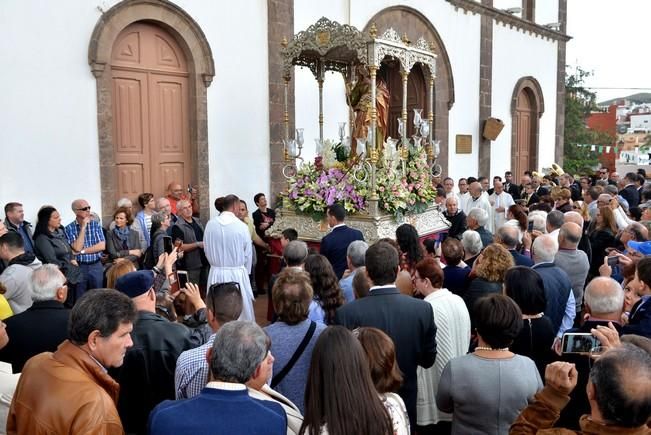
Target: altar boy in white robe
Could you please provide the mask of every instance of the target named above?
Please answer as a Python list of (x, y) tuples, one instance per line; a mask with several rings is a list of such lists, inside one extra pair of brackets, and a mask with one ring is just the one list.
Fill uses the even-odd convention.
[(237, 282), (240, 288), (243, 301), (243, 307), (239, 320), (256, 321), (253, 306), (254, 298), (249, 279), (252, 262), (252, 249), (251, 238), (248, 227), (236, 215), (240, 206), (240, 201), (238, 197), (232, 194), (224, 197), (223, 210), (220, 215), (213, 218), (206, 225), (204, 236), (204, 249), (206, 257), (211, 266), (208, 278), (208, 288), (214, 283)]
[(503, 190), (503, 182), (496, 180), (494, 182), (494, 192), (489, 197), (489, 201), (493, 209), (494, 229), (496, 230), (503, 226), (507, 219), (506, 215), (509, 207), (515, 204), (515, 203), (511, 195)]

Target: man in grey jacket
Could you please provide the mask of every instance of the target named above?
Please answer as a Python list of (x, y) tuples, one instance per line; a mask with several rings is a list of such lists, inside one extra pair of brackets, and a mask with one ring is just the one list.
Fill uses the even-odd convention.
[(8, 267), (0, 275), (0, 283), (6, 287), (6, 291), (5, 296), (14, 314), (18, 314), (28, 309), (32, 304), (32, 294), (30, 281), (33, 270), (41, 266), (42, 264), (33, 253), (26, 253), (24, 249), (24, 242), (22, 236), (16, 232), (10, 231), (0, 237), (0, 258), (8, 263)]
[(582, 312), (581, 311), (585, 284), (590, 265), (586, 253), (578, 249), (578, 245), (582, 235), (582, 230), (576, 223), (568, 222), (561, 226), (558, 237), (559, 249), (554, 258), (554, 264), (561, 269), (565, 271), (569, 278), (571, 283), (574, 296), (577, 315), (575, 319), (579, 318), (578, 313)]

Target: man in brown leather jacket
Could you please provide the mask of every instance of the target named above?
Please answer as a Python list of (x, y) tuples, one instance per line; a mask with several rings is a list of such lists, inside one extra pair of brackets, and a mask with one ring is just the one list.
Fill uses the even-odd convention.
[(651, 357), (647, 351), (633, 344), (624, 343), (604, 353), (593, 365), (587, 387), (587, 393), (591, 409), (590, 415), (583, 415), (580, 420), (581, 432), (552, 427), (569, 401), (569, 394), (577, 385), (577, 373), (573, 363), (555, 362), (547, 366), (545, 374), (546, 386), (534, 396), (534, 402), (524, 409), (510, 428), (510, 434), (607, 434), (611, 435), (618, 434), (651, 434), (647, 422), (651, 416)]
[(14, 395), (8, 417), (7, 434), (97, 434), (104, 435), (124, 433), (116, 407), (119, 386), (107, 373), (107, 368), (121, 366), (127, 349), (132, 345), (130, 334), (136, 315), (135, 305), (127, 296), (115, 290), (99, 289), (88, 292), (80, 299), (71, 312), (69, 332), (69, 340), (64, 341), (55, 353), (47, 352), (32, 357), (25, 365)]

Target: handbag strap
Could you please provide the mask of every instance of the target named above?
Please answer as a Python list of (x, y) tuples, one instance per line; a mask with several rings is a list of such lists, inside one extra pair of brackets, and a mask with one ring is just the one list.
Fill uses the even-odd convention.
[(304, 351), (313, 336), (316, 329), (316, 323), (312, 321), (303, 339), (290, 359), (280, 372), (273, 377), (271, 383), (271, 387), (274, 388), (280, 383), (293, 367)]

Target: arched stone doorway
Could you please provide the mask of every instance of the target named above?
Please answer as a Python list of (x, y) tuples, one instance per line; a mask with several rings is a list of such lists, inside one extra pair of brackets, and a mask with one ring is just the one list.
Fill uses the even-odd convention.
[(177, 181), (184, 185), (193, 183), (193, 159), (189, 144), (188, 107), (189, 103), (188, 72), (185, 55), (174, 39), (159, 26), (140, 22), (128, 26), (122, 31), (114, 43), (111, 60), (114, 148), (117, 182), (117, 197), (129, 197), (134, 203), (141, 192), (153, 192), (158, 196), (163, 194), (165, 186), (171, 181)]
[(511, 167), (517, 183), (525, 171), (538, 169), (538, 144), (539, 119), (544, 110), (544, 104), (540, 87), (537, 81), (532, 77), (526, 77), (519, 80), (515, 87), (512, 99), (512, 135), (511, 158)]
[[(203, 218), (207, 219), (210, 213), (206, 93), (214, 75), (214, 61), (206, 38), (199, 26), (184, 10), (169, 1), (131, 0), (118, 3), (103, 14), (96, 25), (91, 38), (88, 55), (91, 70), (97, 80), (98, 127), (103, 216), (108, 217), (113, 212), (120, 189), (137, 191), (138, 178), (147, 179), (144, 162), (141, 176), (137, 173), (138, 160), (147, 160), (146, 156), (134, 157), (136, 147), (125, 147), (126, 142), (117, 136), (120, 122), (116, 117), (128, 112), (130, 104), (114, 97), (115, 77), (124, 84), (131, 78), (131, 86), (144, 85), (144, 78), (137, 79), (137, 73), (127, 77), (129, 50), (121, 45), (131, 32), (123, 32), (131, 25), (151, 26), (148, 31), (163, 37), (154, 37), (154, 51), (162, 50), (162, 57), (157, 68), (167, 79), (159, 81), (154, 77), (147, 82), (149, 98), (141, 101), (149, 101), (153, 97), (166, 100), (157, 106), (184, 112), (187, 120), (173, 125), (159, 124), (154, 132), (165, 137), (154, 137), (162, 153), (155, 156), (150, 153), (148, 166), (157, 165), (154, 171), (157, 175), (148, 177), (153, 193), (158, 196), (163, 194), (169, 177), (175, 177), (182, 172), (185, 180), (195, 182), (200, 192), (200, 210)], [(132, 68), (132, 73), (156, 70), (151, 64), (146, 68)], [(170, 112), (152, 114), (155, 119), (169, 119)], [(116, 54), (114, 59), (114, 47), (128, 54)], [(123, 77), (112, 72), (114, 65)], [(153, 95), (149, 83), (155, 83)], [(184, 87), (187, 91), (187, 97), (182, 96)], [(172, 65), (172, 58), (176, 58), (176, 66)], [(186, 175), (192, 167), (194, 174)], [(150, 121), (147, 129), (152, 133)], [(188, 145), (180, 146), (185, 139)], [(120, 111), (115, 103), (120, 103)]]
[[(369, 31), (371, 25), (375, 23), (379, 33), (390, 27), (402, 33), (406, 33), (410, 41), (416, 41), (421, 36), (433, 44), (434, 49), (438, 56), (436, 68), (436, 76), (434, 92), (434, 127), (433, 134), (435, 138), (441, 141), (441, 152), (439, 159), (444, 175), (448, 171), (449, 111), (455, 102), (454, 83), (450, 60), (442, 40), (432, 23), (420, 12), (412, 8), (404, 6), (393, 6), (377, 12), (368, 22), (364, 28), (365, 33)], [(423, 108), (423, 115), (427, 114), (427, 95), (428, 83), (422, 69), (417, 64), (410, 74), (408, 81), (408, 100), (409, 114), (408, 126), (412, 129), (413, 108)], [(396, 92), (391, 84), (391, 77), (389, 77), (389, 88), (391, 92), (391, 100), (389, 126), (389, 135), (397, 138), (397, 123), (396, 118), (400, 115), (392, 113), (394, 96), (399, 94), (402, 99), (402, 83)], [(397, 69), (396, 74), (400, 77)]]

